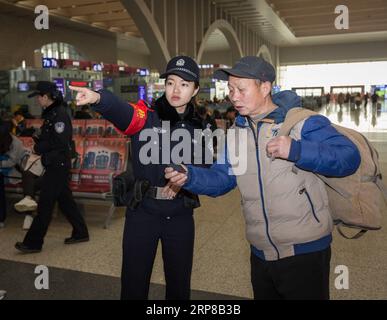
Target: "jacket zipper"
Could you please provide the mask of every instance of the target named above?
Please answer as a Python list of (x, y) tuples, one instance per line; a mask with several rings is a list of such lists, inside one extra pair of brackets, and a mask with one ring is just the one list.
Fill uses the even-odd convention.
[(305, 194), (311, 207), (313, 215), (315, 219), (319, 224), (320, 222), (320, 221), (317, 217), (316, 213), (315, 212), (314, 206), (312, 202), (311, 198), (309, 194), (305, 188), (304, 188), (299, 191), (299, 195), (300, 194), (306, 193)]
[(256, 150), (256, 154), (258, 170), (258, 179), (260, 191), (261, 199), (261, 203), (264, 217), (266, 225), (266, 233), (270, 243), (274, 248), (277, 254), (277, 258), (280, 259), (280, 255), (278, 249), (271, 238), (269, 231), (269, 222), (266, 211), (264, 197), (262, 184), (261, 173), (261, 169), (260, 165), (259, 154), (258, 141), (260, 128), (262, 124), (263, 123), (258, 123), (257, 127), (257, 131), (255, 135), (255, 132), (254, 127), (250, 121), (249, 120), (249, 124), (251, 129), (252, 130), (255, 142)]

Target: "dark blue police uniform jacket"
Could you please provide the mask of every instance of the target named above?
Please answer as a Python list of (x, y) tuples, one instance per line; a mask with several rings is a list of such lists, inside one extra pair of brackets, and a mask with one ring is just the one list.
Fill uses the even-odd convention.
[[(198, 142), (194, 134), (194, 129), (203, 129), (201, 121), (195, 116), (194, 107), (191, 103), (187, 105), (187, 109), (183, 116), (179, 115), (175, 108), (171, 107), (164, 96), (158, 99), (153, 108), (141, 100), (136, 104), (130, 104), (122, 100), (107, 90), (102, 90), (99, 92), (101, 96), (99, 103), (91, 107), (118, 128), (122, 132), (131, 137), (131, 150), (133, 170), (135, 178), (148, 180), (152, 186), (163, 187), (167, 184), (164, 171), (170, 162), (163, 164), (162, 151), (173, 150), (174, 147), (182, 141), (171, 141), (170, 138), (177, 129), (187, 129), (190, 135), (191, 153), (189, 157), (193, 163), (194, 144)], [(146, 197), (139, 206), (137, 210), (144, 210), (151, 214), (159, 214), (163, 216), (173, 216), (185, 214), (192, 214), (193, 210), (184, 206), (184, 201), (183, 197), (177, 197), (173, 200), (158, 200)], [(146, 165), (140, 161), (140, 152), (143, 152), (146, 146), (150, 147), (150, 143), (156, 146), (153, 150), (158, 147), (158, 155), (153, 152), (152, 156), (159, 158)], [(152, 137), (144, 138), (140, 138), (142, 132), (144, 136), (144, 129), (151, 129), (146, 133), (153, 132)], [(168, 121), (170, 126), (170, 132), (165, 131), (166, 125), (164, 121)], [(203, 143), (202, 154), (204, 155), (206, 151)], [(163, 139), (163, 135), (169, 135)], [(184, 189), (179, 192), (187, 192)], [(189, 140), (185, 139), (184, 144)], [(197, 197), (190, 193), (191, 196)]]

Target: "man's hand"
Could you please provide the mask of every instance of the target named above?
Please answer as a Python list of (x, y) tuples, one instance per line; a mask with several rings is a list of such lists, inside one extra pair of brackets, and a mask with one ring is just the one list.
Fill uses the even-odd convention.
[(181, 173), (170, 167), (167, 167), (165, 170), (165, 178), (168, 179), (170, 184), (178, 187), (182, 187), (184, 185), (188, 178), (187, 171), (188, 173), (188, 169), (183, 165), (182, 164), (183, 167), (186, 171), (186, 173)]
[(273, 159), (275, 158), (288, 159), (289, 156), (292, 139), (288, 136), (281, 136), (274, 138), (267, 143), (266, 149), (268, 156), (272, 158)]
[(180, 190), (181, 188), (175, 185), (174, 185), (169, 181), (167, 185), (164, 188), (162, 192), (164, 196), (168, 198), (168, 199), (172, 199), (175, 198), (175, 197)]
[(100, 94), (91, 90), (87, 88), (79, 87), (69, 86), (70, 89), (75, 91), (77, 92), (76, 99), (76, 103), (79, 107), (80, 106), (88, 104), (94, 104), (99, 102), (100, 100)]

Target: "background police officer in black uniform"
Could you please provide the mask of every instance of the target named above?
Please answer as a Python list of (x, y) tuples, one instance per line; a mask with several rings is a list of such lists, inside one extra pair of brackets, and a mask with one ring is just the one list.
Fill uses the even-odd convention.
[(25, 253), (31, 253), (41, 251), (44, 240), (52, 215), (55, 203), (58, 201), (59, 207), (73, 228), (71, 237), (65, 239), (65, 244), (70, 244), (89, 240), (88, 230), (84, 220), (74, 201), (69, 185), (70, 171), (71, 164), (72, 128), (71, 120), (67, 113), (63, 104), (63, 98), (61, 93), (57, 88), (55, 84), (47, 81), (42, 81), (37, 84), (37, 90), (27, 97), (36, 97), (38, 104), (44, 109), (42, 115), (44, 122), (41, 128), (40, 134), (35, 138), (34, 152), (41, 155), (42, 164), (45, 168), (45, 172), (38, 184), (41, 189), (38, 204), (37, 215), (25, 237), (23, 242), (16, 242), (15, 248)]
[[(174, 196), (163, 196), (161, 190), (169, 194), (167, 182), (164, 177), (164, 171), (168, 164), (161, 164), (163, 151), (170, 152), (180, 141), (172, 141), (169, 136), (163, 138), (164, 135), (171, 135), (177, 130), (186, 129), (190, 137), (187, 144), (195, 144), (194, 129), (203, 129), (201, 120), (195, 117), (194, 106), (191, 100), (197, 93), (199, 89), (199, 67), (192, 58), (184, 56), (174, 57), (168, 64), (166, 72), (161, 77), (166, 79), (166, 94), (155, 102), (155, 106), (151, 108), (141, 101), (134, 105), (129, 105), (105, 89), (97, 93), (85, 88), (69, 88), (78, 91), (77, 100), (78, 105), (91, 104), (93, 109), (100, 113), (120, 130), (131, 137), (132, 164), (134, 176), (138, 181), (148, 181), (151, 185), (136, 209), (128, 205), (123, 240), (122, 286), (121, 299), (147, 299), (151, 275), (158, 244), (161, 239), (166, 285), (166, 299), (190, 299), (190, 283), (193, 258), (194, 236), (194, 230), (193, 209), (199, 205), (197, 196), (182, 190)], [(143, 163), (140, 158), (140, 150), (145, 144), (149, 144), (149, 140), (140, 139), (140, 135), (146, 129), (157, 134), (158, 138), (151, 141), (156, 147), (160, 162)], [(191, 154), (187, 155), (192, 161), (194, 157), (194, 145), (191, 145)], [(170, 132), (162, 125), (169, 122)], [(166, 145), (162, 144), (166, 138), (168, 140)]]

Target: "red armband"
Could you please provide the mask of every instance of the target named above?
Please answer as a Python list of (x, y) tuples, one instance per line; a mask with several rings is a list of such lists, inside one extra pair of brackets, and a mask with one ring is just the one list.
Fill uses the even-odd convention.
[(123, 134), (127, 135), (132, 135), (138, 133), (144, 126), (146, 122), (148, 115), (148, 111), (152, 111), (143, 100), (139, 100), (136, 104), (131, 104), (134, 110), (133, 112), (133, 116), (130, 124)]

